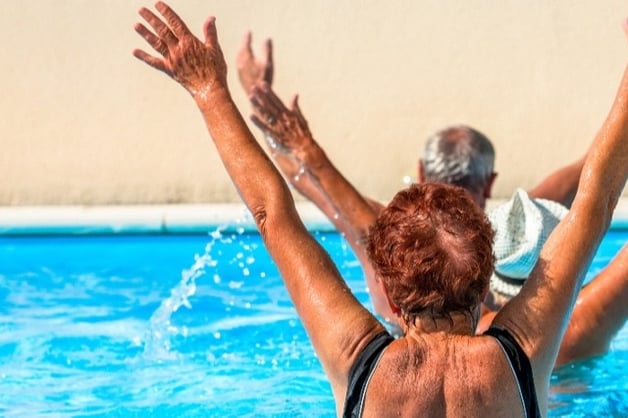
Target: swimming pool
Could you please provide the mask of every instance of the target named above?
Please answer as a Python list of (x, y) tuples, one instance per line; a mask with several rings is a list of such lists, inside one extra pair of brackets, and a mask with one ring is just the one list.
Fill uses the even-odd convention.
[[(236, 227), (207, 234), (176, 234), (0, 237), (0, 386), (0, 415), (6, 417), (333, 417), (334, 406), (329, 385), (277, 273), (257, 234)], [(609, 355), (561, 368), (553, 376), (550, 416), (628, 416), (628, 326), (614, 340)], [(370, 307), (359, 263), (340, 235), (329, 231), (312, 232), (329, 252), (360, 301)], [(610, 230), (592, 264), (589, 277), (606, 263), (628, 238), (628, 230)]]

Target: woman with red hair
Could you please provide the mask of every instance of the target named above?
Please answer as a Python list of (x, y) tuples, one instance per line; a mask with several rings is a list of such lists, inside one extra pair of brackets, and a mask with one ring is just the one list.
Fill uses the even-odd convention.
[(177, 81), (190, 93), (201, 112), (217, 150), (240, 195), (252, 213), (267, 248), (278, 268), (331, 384), (339, 416), (367, 417), (404, 416), (498, 417), (539, 416), (546, 412), (549, 380), (570, 312), (589, 264), (610, 223), (611, 217), (628, 175), (628, 70), (621, 83), (617, 98), (588, 155), (573, 206), (550, 235), (531, 274), (520, 292), (499, 311), (486, 335), (475, 335), (480, 305), (486, 294), (493, 267), (492, 230), (483, 212), (462, 188), (430, 183), (413, 186), (398, 193), (377, 220), (369, 235), (368, 252), (404, 328), (404, 336), (393, 340), (382, 324), (354, 297), (328, 255), (301, 222), (287, 184), (249, 130), (232, 99), (227, 84), (227, 67), (219, 45), (214, 17), (208, 18), (203, 27), (204, 40), (196, 38), (181, 19), (166, 5), (161, 1), (155, 5), (162, 18), (143, 7), (139, 13), (153, 30), (138, 22), (134, 28), (159, 55), (153, 56), (136, 49), (133, 55)]

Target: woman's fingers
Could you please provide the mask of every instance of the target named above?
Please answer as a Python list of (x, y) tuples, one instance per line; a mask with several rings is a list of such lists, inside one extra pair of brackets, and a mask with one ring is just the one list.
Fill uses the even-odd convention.
[(136, 49), (133, 51), (133, 55), (137, 58), (154, 68), (167, 74), (170, 74), (166, 67), (163, 60), (152, 56), (143, 51), (144, 50)]
[(168, 48), (161, 40), (161, 39), (154, 34), (149, 30), (141, 23), (137, 23), (135, 26), (135, 31), (151, 45), (155, 51), (159, 52), (162, 56), (166, 56), (168, 52)]
[(165, 44), (169, 48), (173, 48), (178, 44), (178, 39), (166, 24), (158, 17), (154, 13), (148, 9), (144, 7), (140, 9), (139, 13), (153, 29), (154, 31)]

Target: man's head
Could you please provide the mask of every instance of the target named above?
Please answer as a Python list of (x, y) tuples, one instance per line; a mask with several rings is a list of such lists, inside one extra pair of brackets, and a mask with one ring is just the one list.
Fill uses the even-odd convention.
[(389, 299), (398, 310), (406, 324), (411, 324), (418, 314), (427, 312), (436, 318), (448, 317), (455, 312), (473, 312), (486, 296), (494, 262), (492, 243), (494, 233), (485, 213), (462, 188), (441, 183), (424, 183), (413, 185), (399, 192), (381, 213), (370, 230), (367, 242), (367, 252), (377, 275), (381, 277)]
[(460, 186), (472, 194), (474, 200), (481, 208), (485, 207), (486, 199), (490, 198), (492, 186), (496, 175), (494, 168), (495, 153), (492, 143), (487, 137), (475, 129), (462, 125), (455, 125), (439, 131), (428, 139), (422, 157), (419, 162), (419, 181), (424, 182), (438, 182)]

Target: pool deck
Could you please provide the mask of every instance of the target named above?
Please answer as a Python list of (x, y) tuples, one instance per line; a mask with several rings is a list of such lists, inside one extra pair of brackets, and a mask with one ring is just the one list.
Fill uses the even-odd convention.
[[(243, 204), (233, 203), (219, 204), (134, 205), (130, 206), (30, 206), (0, 207), (0, 236), (33, 235), (67, 235), (110, 234), (156, 234), (207, 233), (219, 226), (226, 226), (254, 230), (255, 225)], [(306, 225), (313, 230), (334, 230), (333, 224), (310, 202), (297, 202), (297, 208)], [(618, 204), (613, 217), (612, 228), (628, 229), (628, 198), (622, 198)], [(502, 201), (493, 198), (488, 204), (488, 210)]]

